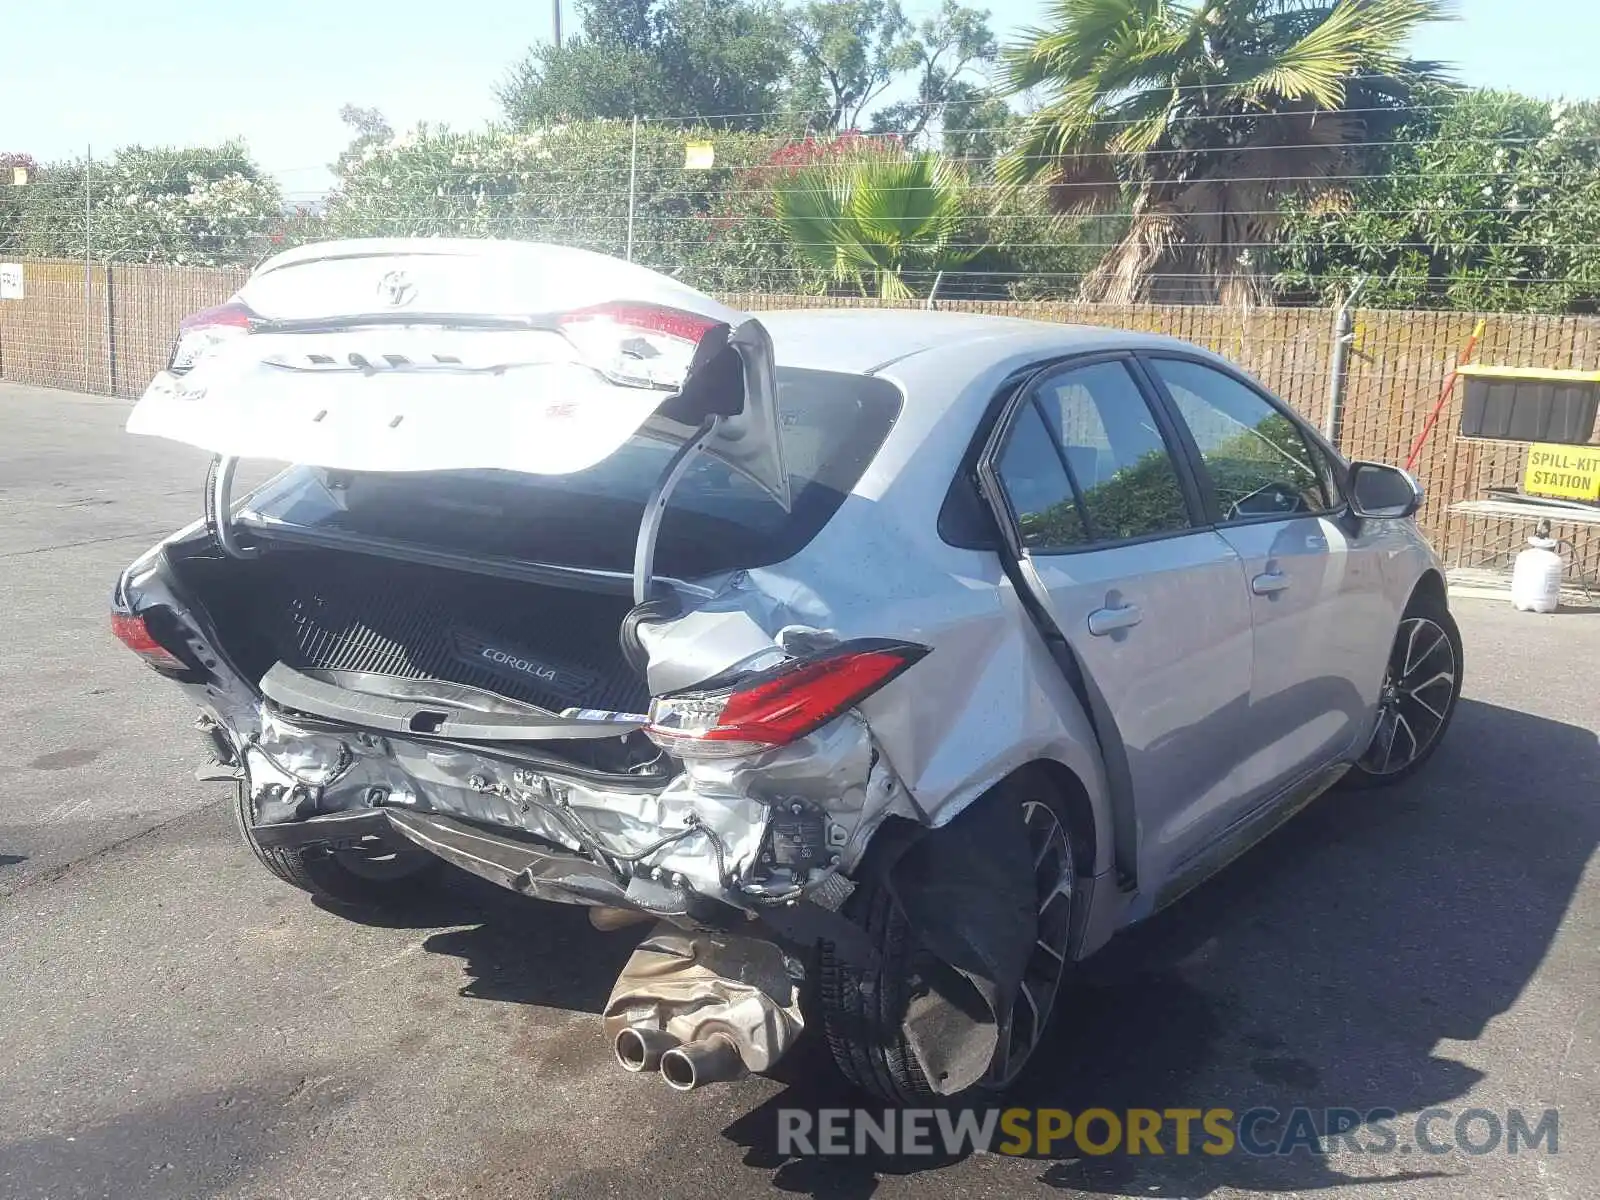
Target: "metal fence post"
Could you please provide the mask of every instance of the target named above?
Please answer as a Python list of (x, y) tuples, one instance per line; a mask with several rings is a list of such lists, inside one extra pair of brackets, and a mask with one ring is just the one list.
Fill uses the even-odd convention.
[(117, 359), (115, 292), (112, 261), (113, 256), (107, 258), (104, 265), (106, 289), (105, 294), (106, 344), (108, 359), (108, 391), (113, 396), (119, 394), (118, 364)]
[(630, 161), (626, 246), (626, 261), (633, 262), (636, 182), (639, 120), (637, 114), (633, 116)]
[(1344, 398), (1350, 348), (1354, 339), (1352, 306), (1367, 282), (1364, 277), (1357, 281), (1356, 285), (1335, 310), (1334, 319), (1328, 399), (1323, 431), (1329, 442), (1338, 448), (1342, 429)]
[(86, 147), (84, 175), (84, 234), (85, 238), (84, 257), (83, 328), (83, 391), (90, 391), (90, 361), (92, 294), (92, 206), (91, 201), (92, 143)]

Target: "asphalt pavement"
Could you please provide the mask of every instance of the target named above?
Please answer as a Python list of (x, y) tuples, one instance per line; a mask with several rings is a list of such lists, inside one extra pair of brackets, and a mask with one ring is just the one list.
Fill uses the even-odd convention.
[(1014, 1092), (1015, 1104), (1059, 1108), (1394, 1108), (1400, 1129), (1423, 1110), (1560, 1111), (1558, 1151), (1363, 1154), (1095, 1156), (817, 1159), (778, 1152), (778, 1110), (857, 1105), (817, 1045), (805, 1043), (780, 1073), (682, 1095), (614, 1066), (596, 1016), (638, 932), (593, 933), (580, 909), (540, 905), (461, 877), (409, 918), (362, 924), (322, 909), (262, 871), (234, 836), (221, 787), (192, 780), (203, 753), (181, 695), (111, 640), (104, 615), (114, 574), (152, 540), (199, 514), (202, 456), (121, 433), (125, 402), (0, 384), (0, 1196), (15, 1197), (694, 1197), (785, 1193), (846, 1197), (1126, 1196), (1589, 1197), (1600, 1193), (1600, 873), (1595, 866), (1600, 830), (1600, 611), (1533, 617), (1483, 599), (1457, 602), (1468, 658), (1466, 696), (1447, 742), (1425, 775), (1394, 792), (1331, 794), (1182, 902), (1122, 937), (1077, 974), (1048, 1047)]

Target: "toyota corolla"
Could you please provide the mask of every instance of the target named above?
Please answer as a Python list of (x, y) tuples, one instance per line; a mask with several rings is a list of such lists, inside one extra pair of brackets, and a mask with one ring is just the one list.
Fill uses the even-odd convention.
[[(1461, 689), (1462, 652), (1439, 565), (1413, 522), (1421, 490), (1398, 468), (1346, 460), (1280, 400), (1218, 356), (1170, 337), (921, 310), (740, 313), (667, 277), (599, 255), (553, 246), (492, 241), (372, 240), (307, 245), (266, 261), (228, 303), (190, 317), (128, 426), (214, 454), (202, 515), (133, 562), (114, 587), (112, 629), (125, 644), (192, 695), (236, 802), (244, 842), (272, 874), (334, 906), (406, 904), (448, 863), (541, 901), (587, 905), (598, 928), (654, 922), (615, 986), (604, 1022), (620, 1063), (684, 1089), (770, 1067), (812, 1021), (851, 1081), (894, 1102), (1006, 1088), (1032, 1059), (1072, 964), (1192, 887), (1329, 788), (1404, 781), (1439, 747)], [(240, 462), (288, 464), (249, 494), (234, 495)]]

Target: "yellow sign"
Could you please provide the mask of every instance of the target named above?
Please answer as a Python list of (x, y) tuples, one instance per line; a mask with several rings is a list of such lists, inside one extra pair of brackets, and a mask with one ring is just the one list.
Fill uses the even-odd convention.
[(1529, 447), (1522, 490), (1530, 494), (1581, 500), (1600, 500), (1600, 446), (1580, 446), (1549, 444), (1535, 444)]
[(713, 168), (715, 158), (714, 145), (710, 142), (690, 142), (686, 144), (685, 169), (694, 170), (704, 170)]

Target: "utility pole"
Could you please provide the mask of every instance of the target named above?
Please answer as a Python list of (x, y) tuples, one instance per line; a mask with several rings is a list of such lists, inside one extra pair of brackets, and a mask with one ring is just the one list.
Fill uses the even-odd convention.
[(559, 49), (562, 44), (562, 25), (561, 0), (551, 0), (552, 4), (553, 37), (554, 45)]

